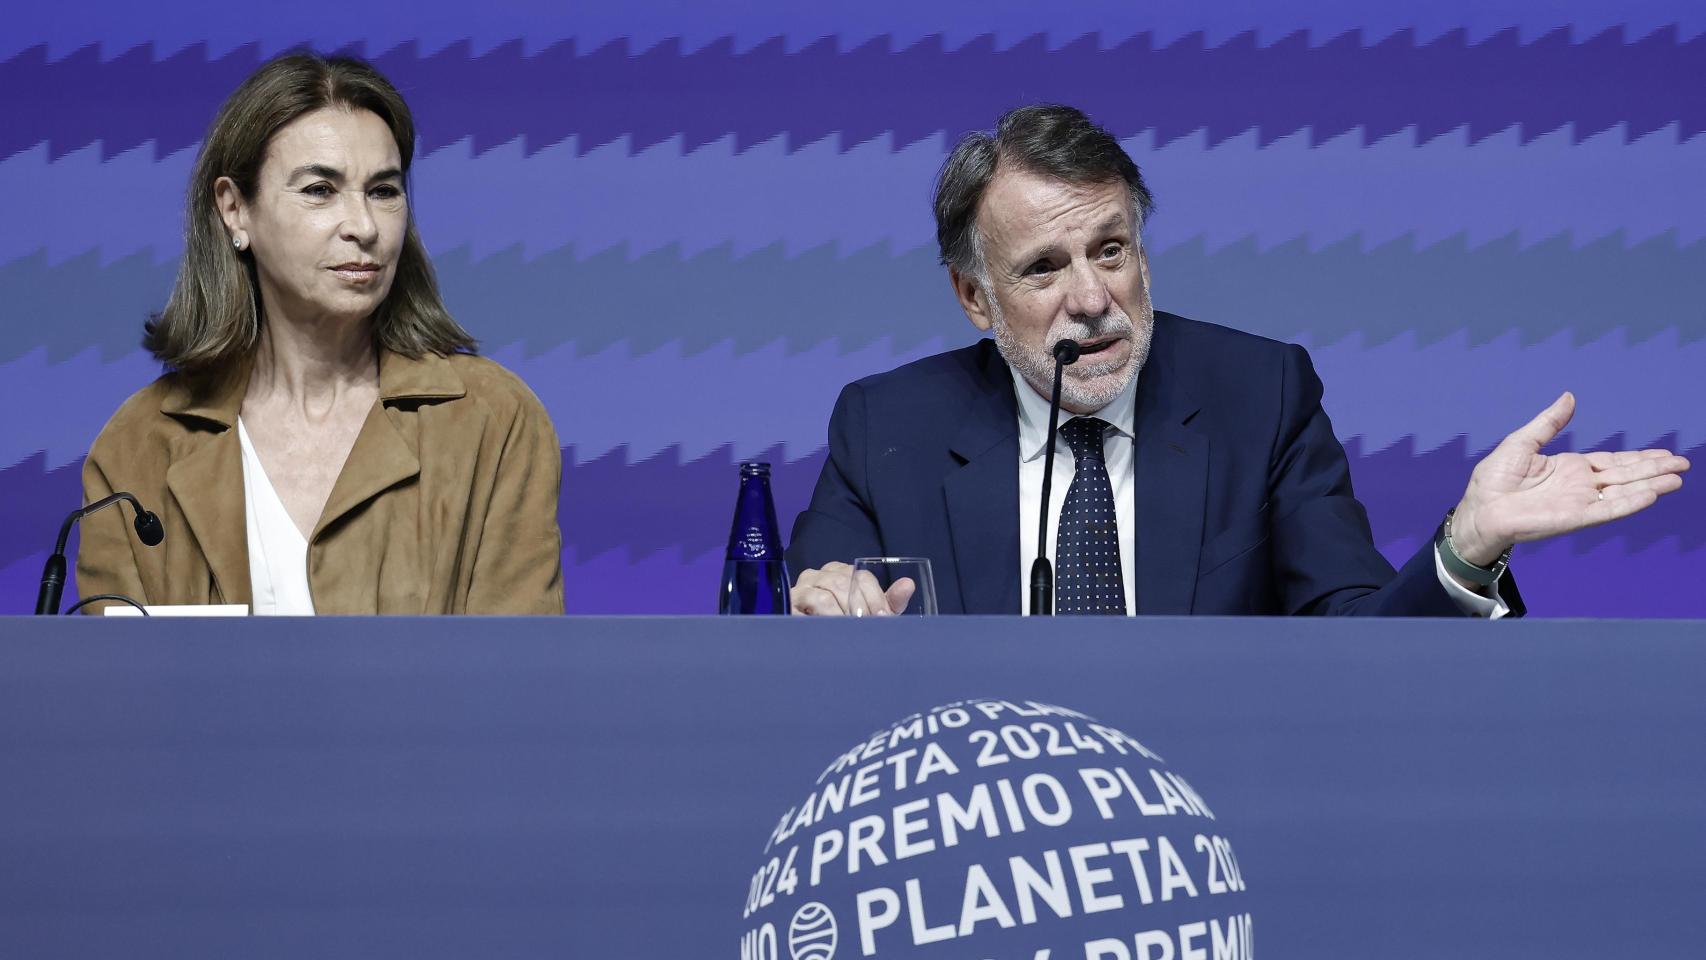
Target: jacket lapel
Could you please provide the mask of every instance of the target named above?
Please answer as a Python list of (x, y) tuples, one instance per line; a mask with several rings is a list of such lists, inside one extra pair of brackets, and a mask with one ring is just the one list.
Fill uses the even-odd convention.
[(385, 408), (398, 401), (441, 401), (465, 396), (467, 390), (447, 359), (429, 354), (415, 360), (382, 350), (379, 357), (379, 399), (368, 415), (344, 463), (310, 539), (310, 545), (334, 524), (383, 492), (420, 476), (421, 466), (416, 451), (392, 421)]
[(168, 466), (166, 481), (211, 571), (217, 593), (225, 603), (250, 603), (250, 580), (241, 450), (235, 430), (228, 428), (211, 437), (187, 457)]
[(388, 489), (418, 477), (421, 462), (386, 414), (383, 403), (376, 403), (370, 410), (337, 478), (310, 539), (311, 546), (328, 529), (344, 517)]
[(958, 583), (965, 613), (1020, 613), (1018, 534), (1014, 516), (1019, 501), (1017, 411), (1010, 375), (992, 348), (986, 350), (981, 367), (982, 387), (949, 447), (961, 466), (944, 480), (944, 493)]
[[(178, 503), (212, 573), (216, 589), (226, 603), (250, 603), (251, 599), (242, 456), (235, 426), (250, 376), (246, 365), (217, 381), (187, 379), (162, 400), (162, 412), (182, 419), (199, 421), (214, 434), (167, 469), (167, 485)], [(369, 413), (335, 483), (310, 543), (317, 539), (324, 530), (383, 491), (419, 476), (421, 466), (414, 450), (392, 422), (385, 409), (388, 404), (406, 401), (436, 402), (466, 396), (465, 386), (448, 359), (429, 354), (415, 361), (383, 350), (379, 354), (380, 398)]]
[(1209, 439), (1187, 425), (1200, 408), (1172, 367), (1171, 356), (1161, 340), (1162, 330), (1157, 328), (1155, 348), (1140, 375), (1136, 398), (1134, 463), (1136, 612), (1147, 614), (1185, 615), (1192, 609), (1205, 515)]
[(161, 412), (183, 420), (200, 421), (196, 425), (208, 432), (191, 452), (170, 464), (166, 474), (167, 486), (179, 506), (211, 573), (218, 599), (227, 603), (251, 603), (251, 597), (242, 455), (235, 426), (247, 380), (246, 368), (215, 382), (187, 379), (162, 399)]

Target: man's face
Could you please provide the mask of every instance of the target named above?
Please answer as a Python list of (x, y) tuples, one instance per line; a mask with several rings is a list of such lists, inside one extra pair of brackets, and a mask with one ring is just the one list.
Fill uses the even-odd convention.
[(951, 271), (957, 295), (969, 318), (979, 329), (992, 332), (1003, 357), (1044, 398), (1051, 392), (1053, 373), (1052, 345), (1062, 338), (1076, 339), (1085, 347), (1078, 361), (1063, 370), (1062, 407), (1074, 413), (1091, 413), (1107, 405), (1132, 380), (1147, 358), (1153, 318), (1146, 259), (1138, 239), (1130, 195), (1124, 183), (1075, 184), (1028, 172), (999, 168), (982, 196), (977, 222), (983, 245), (986, 279)]

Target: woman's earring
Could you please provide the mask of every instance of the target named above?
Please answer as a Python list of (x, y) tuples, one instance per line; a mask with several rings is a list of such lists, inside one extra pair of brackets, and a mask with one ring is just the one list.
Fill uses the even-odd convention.
[(240, 237), (234, 237), (233, 242), (234, 247), (238, 252), (244, 249), (244, 240)]

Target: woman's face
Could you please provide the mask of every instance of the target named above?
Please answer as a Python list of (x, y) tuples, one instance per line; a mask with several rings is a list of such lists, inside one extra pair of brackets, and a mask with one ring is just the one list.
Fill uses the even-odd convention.
[(300, 322), (359, 321), (369, 317), (389, 293), (406, 234), (408, 209), (398, 148), (386, 123), (372, 111), (331, 107), (305, 114), (278, 131), (268, 145), (253, 198), (244, 198), (228, 178), (216, 184), (216, 197), (228, 230), (255, 258), (263, 304), (269, 316), (284, 316)]

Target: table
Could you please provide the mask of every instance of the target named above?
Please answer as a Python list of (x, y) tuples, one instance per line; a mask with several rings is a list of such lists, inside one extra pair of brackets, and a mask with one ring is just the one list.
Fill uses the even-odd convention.
[[(1681, 954), (1706, 941), (1706, 696), (1706, 622), (1682, 621), (1029, 620), (1006, 618), (816, 622), (762, 618), (138, 620), (0, 618), (0, 956), (784, 957), (1016, 957), (1159, 956), (1244, 955), (1252, 942), (1271, 957), (1584, 957)], [(1159, 847), (1167, 836), (1195, 894), (1188, 894)], [(822, 799), (847, 777), (839, 807)], [(942, 830), (958, 812), (957, 845)]]

